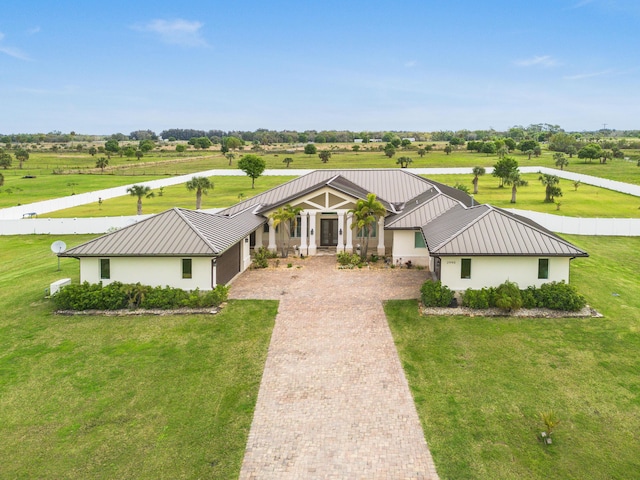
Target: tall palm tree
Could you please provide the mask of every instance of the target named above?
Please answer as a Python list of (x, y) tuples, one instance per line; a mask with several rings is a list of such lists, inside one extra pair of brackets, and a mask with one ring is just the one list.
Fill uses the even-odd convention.
[[(282, 240), (281, 245), (281, 254), (283, 258), (288, 257), (291, 233), (291, 227), (295, 231), (297, 228), (297, 218), (303, 208), (299, 207), (295, 207), (289, 204), (288, 203), (285, 207), (280, 207), (271, 214), (270, 217), (273, 221), (273, 228), (281, 226), (280, 231)], [(285, 240), (285, 235), (286, 237), (286, 243)]]
[(360, 233), (360, 237), (364, 246), (361, 250), (360, 256), (362, 260), (366, 260), (369, 242), (373, 229), (379, 218), (385, 215), (386, 211), (385, 207), (377, 199), (375, 194), (369, 193), (366, 199), (359, 199), (356, 204), (355, 208), (349, 211), (353, 216), (352, 228), (356, 229)]
[(137, 197), (137, 215), (142, 215), (142, 198), (151, 198), (155, 196), (150, 187), (143, 185), (134, 185), (126, 189), (127, 193), (134, 197)]
[(522, 179), (520, 173), (517, 169), (511, 172), (510, 172), (508, 176), (504, 178), (504, 184), (508, 186), (508, 185), (512, 185), (512, 195), (510, 203), (516, 203), (517, 188), (520, 187), (528, 186), (528, 182)]
[(478, 187), (479, 177), (484, 175), (486, 172), (485, 168), (480, 166), (477, 166), (473, 167), (472, 172), (474, 176), (472, 182), (474, 186), (473, 194), (476, 195), (478, 192)]
[[(554, 195), (553, 194), (559, 190), (557, 186), (560, 180), (558, 176), (549, 174), (542, 174), (539, 176), (539, 180), (545, 188), (545, 198), (544, 202), (548, 203), (552, 203)], [(560, 196), (559, 194), (554, 196)]]
[(196, 208), (197, 210), (201, 208), (202, 194), (207, 195), (209, 189), (214, 189), (214, 184), (208, 178), (204, 177), (194, 177), (186, 183), (186, 188), (190, 191), (196, 191)]

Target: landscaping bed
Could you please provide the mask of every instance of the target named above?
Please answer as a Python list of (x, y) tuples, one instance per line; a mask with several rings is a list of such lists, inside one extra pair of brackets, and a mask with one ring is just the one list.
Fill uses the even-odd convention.
[(426, 316), (433, 315), (452, 316), (483, 317), (499, 317), (540, 318), (578, 318), (593, 317), (600, 318), (604, 316), (588, 305), (577, 311), (562, 311), (545, 308), (535, 308), (529, 309), (523, 308), (513, 311), (508, 312), (498, 308), (476, 309), (465, 307), (426, 307), (420, 303), (420, 314)]

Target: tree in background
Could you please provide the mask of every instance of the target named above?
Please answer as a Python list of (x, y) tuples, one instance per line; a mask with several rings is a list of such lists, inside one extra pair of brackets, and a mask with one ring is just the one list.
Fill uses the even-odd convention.
[(453, 147), (449, 144), (445, 146), (443, 150), (446, 154), (447, 155), (448, 155), (453, 151)]
[(198, 211), (201, 207), (202, 195), (207, 195), (209, 189), (214, 189), (214, 184), (208, 178), (204, 177), (193, 177), (192, 179), (186, 182), (186, 187), (188, 191), (196, 191), (196, 208)]
[(332, 155), (332, 153), (331, 152), (327, 150), (322, 150), (318, 155), (321, 160), (323, 163), (327, 163), (331, 157)]
[(12, 158), (10, 154), (5, 152), (0, 152), (0, 167), (3, 167), (5, 170), (12, 165)]
[(384, 153), (388, 158), (392, 158), (395, 155), (396, 151), (395, 147), (390, 143), (388, 143), (384, 148)]
[(99, 157), (96, 161), (96, 168), (100, 168), (103, 173), (104, 171), (104, 170), (109, 164), (109, 159), (108, 159), (105, 157)]
[(369, 193), (366, 200), (360, 198), (357, 202), (355, 208), (349, 211), (353, 216), (352, 228), (356, 229), (360, 234), (363, 246), (361, 249), (360, 256), (363, 261), (366, 261), (369, 242), (373, 231), (373, 226), (377, 223), (379, 218), (385, 216), (386, 210), (380, 201), (378, 201), (375, 194)]
[(155, 196), (155, 195), (151, 190), (150, 186), (140, 185), (134, 185), (126, 189), (127, 193), (134, 197), (137, 197), (137, 215), (142, 215), (142, 198), (151, 198)]
[(186, 150), (186, 145), (182, 144), (177, 144), (175, 148), (176, 152), (179, 153), (184, 153)]
[(473, 195), (478, 194), (478, 189), (479, 177), (485, 175), (486, 171), (484, 167), (479, 166), (475, 166), (474, 168), (473, 166), (472, 172), (474, 176), (472, 183), (474, 187), (473, 191)]
[[(526, 153), (530, 150), (534, 150), (536, 146), (539, 146), (538, 142), (534, 140), (525, 140), (521, 142), (520, 142), (517, 147), (521, 152)], [(530, 155), (529, 153), (529, 157), (530, 159)]]
[(144, 156), (143, 152), (140, 150), (136, 150), (135, 153), (136, 158), (139, 160)]
[(485, 153), (487, 156), (496, 154), (497, 152), (496, 144), (493, 142), (486, 142), (482, 145), (481, 149), (481, 153)]
[(293, 158), (289, 157), (287, 157), (283, 159), (283, 163), (285, 163), (287, 168), (289, 168), (290, 164), (291, 163), (293, 162)]
[(571, 145), (566, 148), (566, 152), (569, 156), (569, 158), (573, 158), (573, 155), (577, 153), (577, 148), (573, 145)]
[(549, 174), (542, 174), (539, 176), (539, 180), (545, 188), (545, 196), (544, 203), (554, 203), (554, 197), (562, 196), (562, 193), (560, 187), (558, 187), (560, 180), (558, 176)]
[(88, 149), (88, 152), (92, 157), (95, 156), (96, 153), (98, 153), (98, 151), (96, 147), (92, 146)]
[(427, 150), (425, 148), (421, 148), (417, 150), (418, 155), (422, 158), (426, 154)]
[(236, 150), (240, 148), (240, 147), (244, 145), (244, 141), (234, 136), (229, 136), (224, 139), (224, 144), (228, 149), (232, 150)]
[(19, 163), (19, 168), (22, 169), (23, 167), (23, 163), (27, 161), (29, 158), (29, 152), (23, 149), (19, 149), (14, 154)]
[(128, 158), (132, 158), (132, 157), (136, 156), (136, 149), (132, 146), (128, 146), (123, 149), (123, 151), (124, 155)]
[(255, 179), (259, 178), (262, 174), (266, 168), (266, 164), (264, 160), (260, 157), (256, 155), (252, 154), (248, 154), (243, 156), (238, 163), (238, 167), (245, 172), (245, 174), (252, 179), (252, 189), (256, 188), (255, 187)]
[(402, 168), (407, 168), (409, 164), (413, 162), (413, 161), (410, 157), (402, 156), (404, 157), (399, 157), (396, 162), (397, 165), (398, 163), (401, 167)]
[(313, 155), (317, 153), (317, 149), (315, 145), (313, 144), (306, 144), (304, 148), (304, 153), (308, 155)]
[(226, 153), (225, 156), (228, 160), (229, 163), (228, 164), (230, 167), (232, 164), (232, 162), (235, 157), (235, 154), (230, 152), (228, 153)]
[(4, 175), (0, 173), (0, 187), (4, 185)]
[(140, 149), (143, 153), (147, 153), (155, 148), (155, 143), (150, 139), (144, 139), (139, 142), (139, 151)]
[(355, 145), (351, 145), (353, 146), (351, 147), (354, 152), (358, 153), (358, 152), (360, 149), (361, 148), (360, 145), (356, 144)]
[(114, 153), (118, 153), (120, 149), (118, 140), (114, 139), (110, 139), (105, 142), (105, 143), (104, 147), (106, 152)]
[(512, 186), (512, 194), (511, 198), (510, 203), (516, 203), (517, 188), (520, 187), (528, 186), (528, 182), (521, 178), (521, 174), (517, 168), (509, 172), (508, 176), (504, 178), (504, 184), (508, 186)]
[(580, 149), (577, 153), (579, 158), (584, 159), (586, 164), (586, 160), (590, 161), (596, 159), (600, 160), (602, 152), (602, 148), (599, 144), (593, 143), (589, 143)]
[(518, 169), (518, 162), (512, 157), (506, 156), (497, 162), (494, 166), (493, 176), (499, 178), (500, 180), (499, 188), (503, 188), (505, 179), (514, 171)]
[(569, 163), (569, 161), (565, 158), (564, 153), (560, 152), (556, 152), (553, 156), (554, 162), (556, 166), (561, 168), (562, 171)]

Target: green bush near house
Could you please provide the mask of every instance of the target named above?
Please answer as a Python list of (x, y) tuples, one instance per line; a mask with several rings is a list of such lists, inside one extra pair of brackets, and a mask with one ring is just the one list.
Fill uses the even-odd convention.
[(421, 288), (421, 299), (424, 306), (429, 307), (448, 307), (454, 299), (454, 292), (449, 289), (446, 285), (444, 285), (439, 281), (428, 281), (423, 284)]
[(496, 288), (484, 288), (479, 290), (467, 289), (462, 296), (462, 306), (474, 309), (483, 309), (497, 307), (505, 309), (498, 304), (499, 300), (504, 306), (513, 305), (529, 309), (538, 308), (545, 308), (562, 311), (578, 311), (585, 307), (586, 299), (577, 290), (574, 286), (561, 281), (546, 283), (539, 288), (530, 286), (516, 294), (517, 285), (511, 282), (507, 282)]
[(120, 282), (114, 282), (106, 286), (85, 282), (81, 284), (73, 284), (66, 287), (52, 297), (57, 310), (72, 310), (76, 311), (91, 310), (116, 310), (128, 308), (133, 309), (177, 309), (185, 307), (192, 308), (202, 308), (217, 307), (227, 299), (228, 293), (228, 287), (220, 284), (210, 291), (202, 293), (197, 289), (191, 292), (171, 287), (153, 287), (139, 284), (124, 284)]

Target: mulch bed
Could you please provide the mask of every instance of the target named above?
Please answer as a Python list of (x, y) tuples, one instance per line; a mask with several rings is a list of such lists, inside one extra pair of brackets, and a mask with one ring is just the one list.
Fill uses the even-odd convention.
[(466, 307), (447, 308), (433, 307), (424, 307), (421, 303), (420, 308), (421, 315), (427, 316), (431, 315), (452, 316), (485, 317), (494, 317), (498, 316), (505, 317), (538, 318), (584, 318), (588, 317), (601, 318), (604, 316), (600, 313), (588, 306), (579, 311), (574, 312), (554, 310), (544, 308), (528, 309), (521, 309), (511, 312), (506, 312), (498, 308), (480, 309), (473, 309)]
[(198, 308), (162, 309), (139, 309), (131, 310), (127, 309), (113, 310), (84, 310), (80, 311), (70, 310), (61, 310), (53, 312), (55, 315), (72, 316), (82, 315), (91, 316), (110, 316), (110, 317), (154, 315), (160, 316), (179, 315), (214, 314), (216, 314), (220, 311), (221, 307), (211, 307), (209, 308)]

